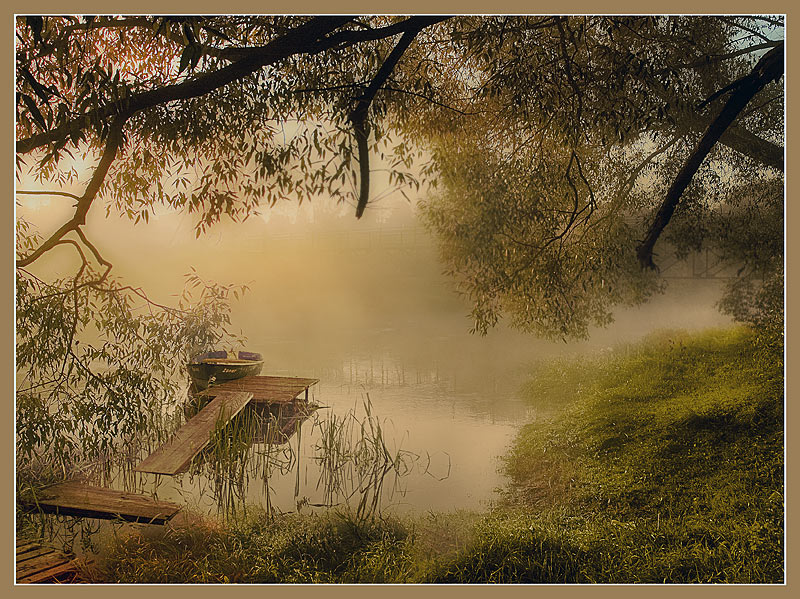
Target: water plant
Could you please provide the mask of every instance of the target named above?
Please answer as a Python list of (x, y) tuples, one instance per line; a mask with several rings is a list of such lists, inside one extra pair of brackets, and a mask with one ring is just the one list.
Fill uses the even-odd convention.
[[(220, 515), (225, 519), (247, 508), (247, 491), (252, 481), (261, 481), (264, 510), (273, 515), (273, 491), (270, 484), (274, 476), (284, 476), (294, 472), (294, 498), (299, 510), (306, 506), (313, 508), (347, 507), (357, 518), (373, 518), (380, 513), (382, 501), (396, 492), (403, 493), (402, 480), (421, 461), (418, 456), (399, 447), (389, 447), (395, 441), (386, 437), (382, 420), (375, 414), (367, 393), (361, 405), (343, 413), (328, 409), (321, 417), (317, 406), (299, 400), (272, 410), (249, 406), (229, 422), (220, 417), (208, 446), (194, 459), (188, 476), (210, 481), (210, 489)], [(307, 433), (311, 440), (308, 459), (317, 472), (316, 491), (321, 492), (321, 499), (313, 500), (301, 495), (301, 475), (303, 443), (302, 423), (310, 420), (311, 426)]]
[(373, 411), (368, 393), (362, 403), (364, 414), (360, 416), (355, 408), (343, 415), (330, 414), (328, 418), (318, 420), (314, 426), (320, 430), (318, 440), (314, 447), (314, 458), (320, 466), (320, 476), (317, 487), (323, 489), (326, 504), (330, 506), (343, 504), (349, 506), (355, 501), (355, 513), (358, 518), (372, 518), (379, 513), (386, 489), (385, 484), (390, 479), (389, 498), (395, 492), (403, 493), (401, 481), (419, 461), (419, 456), (398, 446), (390, 449), (381, 420)]
[[(83, 272), (76, 278), (47, 283), (23, 269), (17, 272), (16, 417), (16, 453), (22, 463), (48, 463), (64, 477), (79, 467), (86, 479), (102, 484), (136, 484), (129, 470), (141, 457), (165, 441), (176, 425), (175, 408), (185, 395), (183, 367), (189, 354), (233, 337), (227, 330), (229, 319), (228, 298), (236, 289), (201, 281), (195, 274), (187, 276), (187, 287), (177, 308), (155, 305), (143, 293), (107, 276), (102, 286), (89, 284), (98, 273)], [(24, 486), (33, 470), (24, 466), (18, 470), (18, 482)], [(31, 234), (20, 231), (20, 244)]]
[[(748, 331), (738, 329), (691, 336), (672, 332), (594, 359), (543, 366), (525, 390), (534, 406), (555, 402), (521, 431), (505, 461), (512, 485), (489, 513), (433, 513), (395, 518), (379, 511), (371, 518), (358, 508), (367, 505), (354, 484), (328, 496), (340, 502), (334, 509), (274, 516), (256, 508), (229, 520), (226, 525), (168, 532), (155, 538), (133, 537), (117, 546), (107, 564), (107, 580), (131, 582), (216, 582), (613, 583), (780, 583), (783, 579), (783, 474), (782, 371), (779, 360), (767, 360)], [(356, 456), (377, 456), (378, 472), (383, 472), (380, 443), (359, 454), (357, 438), (387, 439), (367, 422), (376, 415), (369, 408), (353, 422), (351, 415), (329, 414), (324, 432), (330, 485), (345, 484)], [(370, 481), (371, 467), (363, 467), (365, 481)]]

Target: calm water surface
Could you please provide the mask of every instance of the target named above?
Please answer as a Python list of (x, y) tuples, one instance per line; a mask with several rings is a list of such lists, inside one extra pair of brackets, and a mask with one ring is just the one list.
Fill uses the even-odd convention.
[[(293, 356), (300, 355), (307, 365), (314, 352), (299, 342), (279, 341), (265, 342), (259, 347), (266, 359), (264, 374), (291, 376), (308, 376), (321, 379), (310, 391), (310, 399), (323, 408), (303, 424), (299, 436), (291, 437), (292, 458), (284, 473), (273, 467), (269, 481), (269, 499), (261, 478), (252, 475), (246, 484), (246, 503), (266, 505), (268, 501), (281, 511), (295, 511), (300, 503), (325, 504), (324, 485), (320, 484), (319, 449), (322, 423), (332, 417), (342, 418), (350, 413), (363, 422), (368, 408), (381, 427), (386, 445), (391, 454), (403, 453), (404, 476), (387, 475), (382, 497), (382, 508), (400, 512), (484, 508), (504, 482), (499, 457), (504, 454), (519, 427), (532, 417), (517, 392), (525, 371), (517, 361), (497, 357), (493, 342), (463, 334), (432, 339), (417, 352), (398, 351), (399, 341), (392, 350), (384, 344), (399, 335), (387, 329), (371, 336), (374, 343), (362, 353), (334, 355), (328, 347), (315, 366), (293, 364)], [(219, 507), (210, 482), (202, 476), (185, 475), (163, 481), (158, 488), (158, 498), (183, 502), (210, 514)]]
[[(291, 441), (294, 462), (284, 475), (272, 469), (268, 495), (260, 476), (247, 480), (245, 499), (250, 504), (271, 505), (283, 511), (296, 511), (299, 503), (325, 504), (317, 460), (321, 422), (330, 417), (344, 418), (352, 410), (363, 420), (365, 401), (380, 422), (389, 452), (404, 451), (410, 470), (398, 481), (387, 479), (383, 496), (383, 508), (402, 512), (436, 510), (481, 509), (496, 496), (494, 490), (506, 483), (498, 468), (518, 429), (536, 416), (518, 394), (534, 363), (558, 356), (603, 351), (618, 342), (635, 340), (656, 327), (686, 328), (714, 323), (714, 287), (674, 286), (674, 292), (639, 309), (620, 313), (617, 323), (608, 330), (594, 331), (588, 343), (556, 343), (498, 326), (485, 337), (470, 334), (469, 306), (451, 290), (430, 247), (392, 254), (379, 246), (362, 253), (342, 253), (319, 248), (274, 251), (281, 259), (265, 259), (245, 299), (236, 307), (236, 318), (249, 340), (247, 349), (262, 353), (266, 362), (262, 374), (317, 378), (321, 381), (311, 389), (311, 398), (322, 407)], [(218, 509), (210, 481), (186, 475), (161, 481), (157, 496), (182, 502), (211, 514)], [(247, 280), (243, 274), (230, 274), (237, 280)]]

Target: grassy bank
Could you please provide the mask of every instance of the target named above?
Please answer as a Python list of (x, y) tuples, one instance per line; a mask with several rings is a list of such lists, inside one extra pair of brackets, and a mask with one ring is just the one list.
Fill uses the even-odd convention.
[(226, 527), (205, 523), (148, 537), (132, 536), (118, 543), (104, 565), (107, 580), (132, 582), (782, 582), (783, 576), (783, 372), (778, 357), (758, 350), (753, 336), (745, 330), (735, 329), (693, 335), (663, 334), (636, 346), (590, 360), (551, 363), (536, 373), (525, 392), (539, 416), (523, 428), (505, 460), (511, 483), (501, 503), (491, 514), (431, 514), (414, 518), (364, 521), (342, 512), (310, 517), (294, 515), (271, 521), (258, 511)]
[(783, 578), (783, 376), (781, 359), (759, 350), (752, 334), (740, 328), (693, 335), (663, 333), (638, 345), (591, 361), (549, 364), (526, 388), (526, 394), (543, 416), (522, 429), (505, 463), (512, 482), (506, 500), (508, 508), (487, 522), (469, 550), (463, 552), (436, 580), (455, 582), (473, 580), (575, 582), (781, 582)]

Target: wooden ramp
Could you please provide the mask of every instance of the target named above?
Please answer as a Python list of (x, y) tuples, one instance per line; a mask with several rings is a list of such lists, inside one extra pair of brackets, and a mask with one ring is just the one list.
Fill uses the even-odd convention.
[(40, 511), (46, 513), (105, 519), (120, 519), (133, 522), (156, 524), (164, 524), (180, 510), (181, 506), (173, 503), (158, 501), (145, 495), (124, 492), (106, 488), (90, 486), (75, 482), (66, 482), (43, 489), (34, 500), (19, 500), (22, 508), (31, 511)]
[(219, 384), (202, 391), (197, 395), (216, 396), (221, 393), (236, 392), (246, 392), (252, 394), (252, 404), (270, 404), (289, 403), (302, 393), (307, 391), (311, 386), (319, 382), (319, 379), (294, 377), (260, 376), (250, 376)]
[(75, 559), (51, 547), (44, 546), (40, 542), (23, 539), (18, 539), (16, 543), (16, 583), (21, 584), (44, 583), (48, 582), (61, 583), (83, 582), (82, 573), (90, 563), (81, 559)]
[(248, 404), (254, 394), (247, 392), (217, 392), (215, 399), (181, 427), (168, 442), (155, 451), (136, 467), (135, 471), (169, 475), (175, 475), (187, 469), (192, 460), (211, 441), (211, 435), (218, 424), (226, 424)]

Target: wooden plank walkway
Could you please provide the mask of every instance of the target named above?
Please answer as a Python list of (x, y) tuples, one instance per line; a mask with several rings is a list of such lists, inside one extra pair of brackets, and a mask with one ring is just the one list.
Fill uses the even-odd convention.
[(135, 471), (169, 475), (177, 474), (187, 469), (192, 459), (211, 441), (211, 435), (218, 423), (227, 423), (246, 406), (253, 396), (251, 392), (218, 392), (213, 400), (178, 430), (170, 440), (142, 461), (135, 469)]
[(46, 513), (105, 519), (120, 519), (131, 522), (148, 523), (161, 525), (170, 519), (181, 509), (181, 505), (156, 500), (145, 495), (124, 492), (106, 488), (91, 486), (75, 482), (66, 482), (43, 489), (35, 500), (19, 500), (21, 508), (30, 511), (40, 511)]
[(25, 539), (17, 539), (16, 546), (16, 583), (21, 584), (30, 584), (50, 582), (58, 582), (65, 583), (82, 581), (81, 574), (91, 562), (86, 561), (81, 558), (76, 559), (56, 550), (55, 548), (46, 546), (37, 541), (32, 541)]
[(216, 396), (221, 393), (230, 392), (245, 392), (252, 393), (252, 403), (263, 404), (289, 403), (302, 393), (307, 391), (311, 386), (319, 382), (320, 379), (295, 377), (261, 376), (250, 376), (216, 385), (197, 394), (199, 395)]

